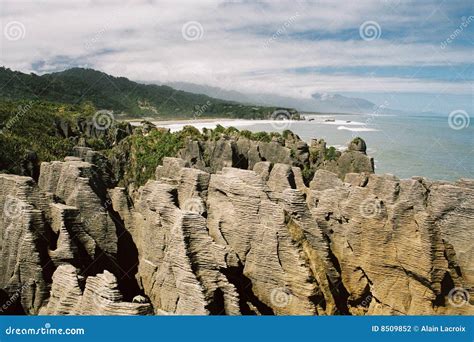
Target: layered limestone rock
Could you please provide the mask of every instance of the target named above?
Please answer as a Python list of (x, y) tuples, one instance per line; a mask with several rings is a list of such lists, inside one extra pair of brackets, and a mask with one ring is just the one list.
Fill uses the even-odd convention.
[(467, 303), (461, 306), (449, 305), (450, 291), (457, 288), (472, 299), (473, 221), (474, 200), (472, 189), (446, 184), (429, 184), (420, 179), (401, 180), (389, 175), (373, 175), (347, 174), (345, 184), (340, 183), (335, 174), (332, 181), (328, 179), (328, 174), (317, 172), (307, 201), (313, 216), (329, 238), (331, 249), (340, 265), (343, 284), (348, 293), (348, 309), (355, 314), (427, 314), (448, 313), (452, 314), (472, 312), (473, 307)]
[(56, 268), (62, 265), (71, 264), (78, 268), (86, 276), (93, 275), (106, 268), (120, 274), (120, 270), (123, 266), (118, 259), (110, 257), (117, 253), (119, 242), (116, 236), (114, 223), (108, 210), (101, 205), (103, 202), (99, 196), (100, 178), (94, 178), (93, 166), (76, 158), (68, 157), (65, 162), (44, 163), (39, 186), (31, 178), (12, 175), (0, 175), (0, 273), (1, 299), (8, 305), (2, 306), (2, 312), (36, 314), (48, 302), (51, 284), (55, 282), (52, 276)]
[[(294, 170), (286, 165), (257, 164), (254, 172), (225, 167), (220, 173), (211, 175), (207, 201), (207, 224), (210, 235), (217, 244), (225, 247), (227, 266), (234, 276), (239, 273), (251, 283), (251, 292), (239, 292), (240, 297), (248, 297), (247, 307), (258, 313), (268, 313), (267, 309), (278, 314), (344, 313), (363, 314), (424, 314), (472, 312), (472, 306), (466, 302), (463, 306), (449, 305), (454, 288), (472, 292), (472, 214), (473, 202), (472, 188), (463, 184), (430, 183), (419, 179), (401, 180), (389, 175), (349, 174), (343, 183), (336, 174), (320, 169), (307, 189), (297, 186)], [(282, 307), (275, 298), (284, 299)], [(460, 229), (451, 229), (453, 224)]]
[(145, 292), (149, 297), (157, 313), (164, 312), (176, 314), (239, 314), (238, 296), (233, 285), (229, 283), (225, 275), (220, 271), (226, 267), (224, 249), (213, 242), (207, 231), (205, 218), (198, 212), (185, 208), (181, 209), (177, 206), (179, 197), (177, 188), (163, 182), (155, 181), (149, 181), (141, 190), (136, 202), (134, 215), (136, 226), (142, 228), (136, 230), (133, 238), (138, 247), (140, 262), (137, 276)]
[(50, 246), (49, 251), (49, 255), (53, 263), (57, 266), (66, 263), (70, 263), (84, 269), (88, 267), (88, 265), (92, 263), (96, 256), (97, 242), (87, 232), (80, 218), (80, 211), (75, 207), (69, 206), (59, 203), (50, 203), (51, 217), (51, 228), (56, 238), (55, 246)]
[[(18, 302), (25, 313), (102, 315), (107, 314), (230, 314), (326, 315), (331, 314), (474, 314), (473, 298), (474, 278), (474, 181), (465, 179), (455, 182), (434, 182), (421, 178), (401, 180), (391, 175), (375, 175), (371, 173), (333, 173), (325, 167), (318, 168), (310, 182), (305, 182), (300, 168), (281, 154), (282, 163), (256, 158), (251, 160), (243, 151), (251, 152), (234, 141), (225, 141), (216, 153), (222, 156), (233, 155), (230, 163), (223, 161), (214, 165), (218, 172), (210, 174), (200, 168), (197, 159), (193, 162), (167, 157), (156, 171), (155, 178), (139, 188), (108, 188), (100, 168), (78, 157), (69, 157), (63, 162), (43, 163), (37, 186), (30, 177), (0, 175), (0, 288), (10, 297), (18, 293)], [(312, 158), (317, 150), (328, 156), (322, 141), (313, 142), (308, 150), (294, 137), (290, 142), (272, 141), (276, 145), (293, 144), (302, 158)], [(355, 140), (346, 155), (365, 155), (365, 144)], [(240, 151), (244, 161), (240, 168), (228, 167), (236, 164), (234, 151)], [(331, 162), (340, 163), (344, 153)]]
[(84, 286), (85, 279), (77, 273), (76, 268), (69, 264), (65, 264), (58, 267), (52, 277), (53, 283), (51, 289), (50, 297), (47, 305), (40, 309), (40, 314), (45, 315), (65, 315), (76, 314), (81, 311), (81, 302), (83, 293), (82, 289)]
[(123, 297), (119, 290), (116, 277), (111, 273), (106, 271), (95, 276), (91, 276), (86, 279), (82, 276), (78, 274), (78, 270), (70, 264), (65, 264), (58, 267), (53, 276), (53, 282), (51, 290), (51, 296), (47, 305), (41, 309), (40, 314), (45, 315), (147, 315), (153, 312), (150, 303), (123, 302)]
[(44, 223), (44, 214), (47, 210), (47, 199), (39, 190), (32, 179), (27, 177), (0, 174), (0, 287), (10, 302), (14, 302), (20, 306), (19, 313), (35, 314), (48, 297), (49, 291), (48, 286), (52, 272), (52, 264), (46, 251), (50, 241), (50, 235)]
[(55, 161), (50, 163), (42, 163), (40, 175), (38, 183), (40, 189), (47, 193), (51, 193), (66, 205), (78, 208), (80, 220), (86, 233), (97, 243), (96, 250), (88, 250), (93, 258), (95, 253), (103, 253), (110, 257), (114, 258), (117, 253), (117, 241), (116, 224), (110, 214), (111, 208), (111, 202), (107, 195), (105, 184), (100, 177), (100, 173), (96, 166), (87, 162), (75, 159), (68, 159), (64, 162)]
[[(226, 247), (230, 267), (237, 273), (241, 270), (242, 276), (250, 280), (249, 287), (240, 293), (247, 301), (250, 308), (256, 308), (256, 313), (299, 314), (336, 313), (326, 275), (322, 280), (319, 271), (315, 274), (311, 266), (312, 262), (323, 268), (335, 270), (327, 255), (328, 247), (316, 225), (312, 225), (317, 238), (310, 238), (318, 251), (313, 256), (305, 244), (310, 242), (305, 234), (306, 230), (305, 214), (310, 214), (302, 201), (303, 193), (295, 189), (295, 183), (287, 180), (292, 179), (291, 168), (283, 164), (277, 164), (273, 169), (268, 186), (260, 175), (252, 171), (224, 168), (221, 174), (211, 175), (208, 199), (208, 223), (209, 233), (217, 243)], [(279, 183), (275, 180), (277, 174), (283, 174), (287, 176), (286, 180)], [(287, 216), (295, 220), (294, 227), (290, 227)], [(336, 283), (338, 274), (331, 272)], [(324, 296), (325, 291), (329, 298)]]
[(263, 162), (279, 163), (302, 168), (318, 169), (323, 168), (338, 174), (342, 180), (347, 173), (356, 172), (374, 172), (373, 160), (366, 155), (366, 144), (361, 138), (354, 139), (349, 145), (347, 150), (343, 152), (328, 149), (324, 140), (313, 140), (310, 146), (296, 135), (290, 132), (283, 138), (274, 137), (271, 142), (250, 140), (242, 136), (237, 137), (223, 136), (217, 140), (196, 141), (192, 140), (188, 141), (185, 146), (179, 153), (179, 157), (185, 160), (186, 165), (193, 166), (204, 171), (214, 173), (221, 170), (225, 167), (233, 167), (252, 170), (256, 164)]

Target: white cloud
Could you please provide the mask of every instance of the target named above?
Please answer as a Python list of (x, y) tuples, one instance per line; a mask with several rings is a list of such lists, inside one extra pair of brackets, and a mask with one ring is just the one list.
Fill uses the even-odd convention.
[[(120, 2), (104, 1), (10, 1), (2, 2), (2, 28), (11, 20), (21, 21), (26, 29), (25, 39), (15, 41), (2, 39), (1, 64), (27, 72), (33, 71), (32, 63), (43, 60), (42, 70), (46, 72), (67, 66), (58, 62), (58, 56), (77, 65), (93, 67), (112, 74), (146, 82), (182, 81), (205, 84), (243, 91), (270, 92), (307, 98), (311, 93), (328, 91), (409, 92), (457, 93), (468, 94), (473, 90), (469, 81), (449, 82), (417, 78), (385, 77), (365, 77), (349, 74), (305, 73), (294, 71), (302, 68), (362, 66), (374, 68), (396, 66), (438, 66), (471, 64), (472, 50), (461, 47), (449, 47), (443, 50), (435, 39), (427, 40), (431, 30), (424, 30), (426, 20), (438, 23), (437, 29), (441, 30), (446, 20), (445, 9), (425, 3), (405, 5), (387, 1), (336, 2), (332, 1), (303, 2), (233, 3), (204, 1), (200, 2), (180, 1), (136, 1)], [(367, 20), (376, 20), (382, 28), (382, 35), (379, 40), (367, 42), (358, 37), (359, 25)], [(198, 21), (204, 30), (202, 39), (193, 41), (183, 39), (181, 30), (183, 24), (189, 21)], [(384, 32), (388, 34), (401, 29), (406, 35), (384, 40)], [(321, 39), (303, 39), (308, 32)]]

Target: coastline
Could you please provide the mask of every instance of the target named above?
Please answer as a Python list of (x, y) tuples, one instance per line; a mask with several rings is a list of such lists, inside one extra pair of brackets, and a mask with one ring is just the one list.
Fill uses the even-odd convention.
[[(156, 120), (152, 118), (148, 118), (144, 119), (130, 119), (120, 120), (129, 123), (133, 126), (139, 126), (141, 122), (145, 120), (151, 122), (157, 126), (162, 125), (186, 124), (187, 123), (191, 124), (210, 123), (215, 123), (219, 121), (225, 121), (230, 122), (234, 121), (245, 120), (246, 119), (224, 118), (199, 118), (197, 119), (181, 118), (162, 120)], [(258, 122), (262, 120), (250, 120)]]
[[(265, 122), (272, 119), (256, 119), (240, 118), (218, 117), (202, 117), (197, 118), (188, 118), (182, 117), (161, 119), (161, 118), (146, 117), (140, 118), (128, 118), (120, 119), (118, 121), (127, 122), (135, 126), (136, 125), (143, 121), (148, 121), (156, 124), (169, 125), (173, 124), (194, 123), (213, 123), (217, 121), (242, 121), (240, 120), (251, 121), (257, 123), (261, 122)], [(336, 113), (304, 112), (299, 113), (303, 116), (307, 115), (324, 117), (329, 116), (348, 116), (367, 115), (364, 113), (357, 114), (353, 113)], [(297, 121), (309, 121), (306, 119), (302, 119), (300, 120), (294, 120)]]
[[(426, 120), (422, 117), (413, 116), (369, 115), (337, 115), (330, 113), (312, 115), (306, 115), (306, 120), (294, 121), (254, 120), (230, 118), (218, 118), (172, 119), (151, 121), (154, 125), (168, 129), (172, 132), (180, 131), (184, 125), (191, 125), (202, 131), (203, 128), (214, 129), (218, 124), (227, 127), (233, 126), (239, 130), (274, 132), (281, 132), (288, 129), (298, 135), (303, 140), (308, 143), (313, 139), (324, 139), (327, 144), (341, 151), (346, 146), (348, 141), (358, 136), (364, 139), (368, 145), (368, 152), (374, 159), (377, 173), (391, 173), (402, 179), (406, 179), (416, 176), (422, 176), (427, 178), (448, 181), (452, 181), (462, 178), (473, 178), (471, 170), (472, 162), (466, 160), (464, 168), (452, 168), (451, 165), (456, 165), (468, 151), (470, 136), (467, 129), (456, 131), (449, 129), (448, 119), (444, 117), (438, 117)], [(436, 132), (435, 136), (442, 137), (446, 143), (442, 146), (454, 152), (449, 154), (441, 153), (430, 153), (426, 149), (430, 146), (437, 146), (430, 132)], [(134, 126), (139, 126), (140, 122), (136, 120), (130, 123)], [(418, 129), (416, 135), (410, 134), (414, 129)]]

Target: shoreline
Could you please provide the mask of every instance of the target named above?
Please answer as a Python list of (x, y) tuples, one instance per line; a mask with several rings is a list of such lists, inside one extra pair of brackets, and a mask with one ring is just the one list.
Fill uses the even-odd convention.
[[(246, 122), (258, 124), (259, 123), (267, 123), (271, 121), (277, 121), (279, 120), (265, 119), (257, 119), (235, 118), (199, 118), (195, 119), (191, 118), (185, 118), (167, 119), (163, 120), (151, 118), (145, 118), (141, 119), (123, 119), (118, 121), (129, 122), (132, 126), (140, 126), (142, 121), (147, 121), (152, 123), (157, 126), (162, 125), (176, 125), (191, 124), (189, 125), (198, 124), (208, 124), (210, 123), (217, 124), (220, 122), (228, 123), (231, 122)], [(341, 115), (342, 114), (317, 114), (322, 117)], [(293, 122), (310, 122), (306, 118), (301, 120), (287, 120)], [(333, 123), (332, 121), (327, 123)]]
[[(119, 121), (126, 122), (136, 125), (143, 121), (147, 121), (151, 122), (155, 124), (157, 123), (166, 125), (188, 123), (209, 123), (219, 121), (227, 121), (225, 122), (242, 120), (260, 122), (271, 120), (270, 118), (264, 119), (235, 118), (223, 117), (210, 117), (188, 118), (180, 117), (182, 118), (170, 118), (162, 119), (158, 117), (157, 118), (149, 117), (145, 117), (141, 118), (130, 118), (118, 119)], [(302, 112), (299, 114), (303, 115), (319, 116), (323, 117), (328, 116), (351, 116), (364, 115), (363, 113), (359, 114), (349, 113), (329, 113), (307, 112)], [(304, 119), (299, 120), (293, 120), (296, 121), (309, 121)]]
[[(189, 123), (191, 124), (194, 123), (215, 123), (218, 121), (224, 121), (228, 122), (231, 121), (246, 120), (248, 119), (225, 118), (202, 118), (196, 119), (182, 118), (162, 120), (157, 120), (150, 118), (146, 119), (136, 120), (134, 118), (133, 120), (127, 119), (121, 121), (127, 122), (134, 126), (140, 125), (142, 121), (146, 120), (156, 125), (169, 125)], [(254, 121), (261, 121), (259, 120), (251, 120)]]
[[(277, 121), (270, 118), (262, 119), (237, 118), (221, 117), (178, 118), (162, 118), (144, 117), (142, 118), (130, 118), (118, 119), (118, 121), (127, 122), (134, 126), (138, 126), (142, 121), (148, 121), (156, 125), (168, 125), (188, 123), (195, 123), (199, 124), (204, 123), (215, 123), (219, 121), (229, 122), (238, 121), (248, 121), (258, 123), (260, 122)], [(318, 116), (321, 117), (329, 117), (348, 116), (375, 115), (370, 113), (327, 113), (305, 112), (300, 113), (304, 118), (306, 114), (309, 118)], [(296, 122), (309, 122), (309, 119), (302, 119), (300, 120), (289, 120)], [(394, 116), (394, 114), (378, 114), (375, 116)]]

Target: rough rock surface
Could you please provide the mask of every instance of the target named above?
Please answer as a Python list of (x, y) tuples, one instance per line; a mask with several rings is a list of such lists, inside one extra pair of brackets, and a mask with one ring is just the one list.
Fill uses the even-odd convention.
[(431, 183), (421, 179), (400, 180), (390, 175), (365, 175), (347, 174), (345, 184), (337, 184), (336, 175), (332, 187), (312, 189), (307, 202), (317, 223), (328, 237), (331, 249), (340, 264), (343, 284), (349, 294), (348, 301), (350, 313), (385, 314), (473, 313), (472, 303), (457, 307), (448, 303), (448, 294), (454, 288), (462, 289), (467, 298), (473, 296), (473, 234), (474, 192), (468, 188), (451, 184)]
[(97, 245), (95, 248), (88, 250), (92, 258), (98, 250), (114, 258), (117, 253), (117, 237), (115, 224), (108, 212), (111, 210), (110, 205), (110, 200), (107, 198), (106, 187), (100, 176), (101, 174), (95, 165), (79, 160), (69, 160), (64, 162), (60, 162), (42, 163), (38, 185), (41, 190), (47, 193), (51, 193), (66, 205), (74, 207), (78, 209), (83, 228), (87, 234), (93, 238)]
[[(286, 153), (281, 153), (282, 163), (255, 158), (235, 169), (234, 150), (251, 151), (236, 146), (239, 142), (223, 141), (215, 153), (224, 157), (215, 166), (217, 172), (210, 174), (200, 169), (197, 159), (193, 162), (167, 157), (156, 172), (156, 178), (138, 189), (110, 188), (100, 167), (79, 157), (69, 157), (63, 162), (43, 163), (37, 184), (29, 177), (0, 175), (0, 283), (3, 297), (18, 297), (17, 303), (23, 312), (30, 314), (230, 314), (278, 314), (301, 315), (354, 314), (474, 314), (474, 243), (474, 181), (465, 179), (455, 182), (435, 182), (420, 178), (401, 180), (393, 176), (367, 173), (333, 173), (324, 168), (318, 169), (309, 185), (305, 185), (300, 168), (285, 160)], [(348, 153), (365, 154), (363, 145), (355, 144)], [(324, 145), (320, 140), (310, 145), (309, 154)], [(302, 156), (307, 147), (300, 144), (299, 149)], [(86, 151), (84, 158), (94, 155)]]
[[(28, 177), (0, 174), (0, 243), (0, 285), (2, 297), (8, 305), (2, 312), (37, 314), (48, 301), (54, 271), (59, 265), (72, 264), (86, 276), (93, 275), (107, 268), (122, 277), (124, 272), (117, 254), (121, 243), (117, 236), (118, 224), (104, 186), (93, 165), (74, 158), (67, 157), (65, 162), (42, 163), (41, 174), (38, 184)], [(129, 287), (132, 296), (137, 289)]]
[[(198, 192), (188, 197), (189, 191), (184, 191), (163, 182), (149, 181), (141, 190), (136, 202), (135, 223), (137, 227), (147, 227), (147, 229), (138, 229), (133, 236), (134, 240), (139, 248), (140, 263), (137, 276), (145, 292), (150, 298), (154, 307), (169, 313), (180, 314), (239, 314), (238, 297), (235, 289), (221, 269), (226, 269), (224, 248), (213, 242), (207, 231), (205, 218), (201, 215), (204, 210), (200, 207), (203, 202)], [(183, 177), (191, 182), (194, 178), (191, 173), (185, 173)], [(178, 203), (181, 191), (182, 201)], [(200, 188), (196, 180), (196, 189)], [(202, 171), (187, 169), (198, 172)]]
[(252, 170), (258, 164), (262, 162), (280, 163), (302, 168), (308, 167), (314, 170), (321, 168), (334, 172), (343, 180), (346, 173), (357, 172), (374, 172), (373, 160), (366, 155), (366, 144), (361, 138), (354, 139), (349, 145), (347, 151), (341, 152), (335, 151), (333, 156), (329, 156), (324, 140), (313, 140), (310, 146), (295, 135), (290, 132), (286, 138), (275, 139), (269, 142), (250, 140), (242, 136), (236, 137), (223, 136), (218, 141), (196, 141), (190, 140), (180, 152), (178, 156), (184, 160), (186, 165), (192, 166), (207, 172), (215, 173), (225, 167), (233, 167)]
[(52, 267), (47, 251), (50, 239), (48, 232), (44, 224), (43, 213), (48, 211), (47, 199), (40, 191), (32, 179), (28, 177), (0, 174), (0, 286), (3, 296), (14, 299), (21, 308), (19, 311), (30, 314), (36, 314), (39, 308), (48, 297), (49, 290), (48, 285), (51, 281)]
[(91, 276), (86, 279), (78, 274), (78, 270), (70, 264), (65, 264), (58, 267), (53, 275), (53, 282), (51, 290), (51, 295), (48, 304), (40, 310), (40, 314), (45, 315), (147, 315), (152, 313), (152, 309), (149, 303), (124, 302), (122, 295), (119, 290), (116, 277), (111, 273), (106, 271), (95, 276)]

